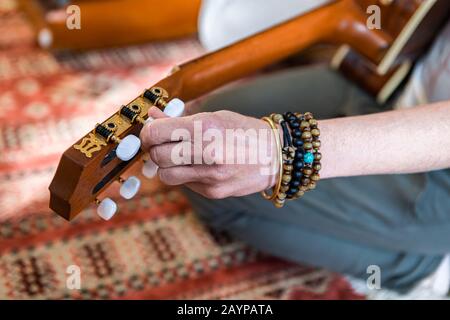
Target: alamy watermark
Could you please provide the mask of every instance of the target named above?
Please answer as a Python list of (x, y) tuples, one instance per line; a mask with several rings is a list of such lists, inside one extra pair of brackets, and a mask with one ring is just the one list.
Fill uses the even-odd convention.
[(66, 19), (66, 25), (67, 29), (72, 30), (80, 30), (81, 28), (81, 8), (77, 5), (69, 5), (66, 9), (67, 18)]
[(75, 265), (69, 265), (66, 269), (66, 275), (67, 273), (66, 281), (66, 285), (67, 289), (72, 290), (80, 290), (81, 288), (81, 269), (79, 266)]
[(381, 288), (381, 268), (377, 265), (371, 265), (367, 267), (366, 272), (369, 276), (366, 281), (367, 288), (370, 290), (380, 290)]
[(174, 165), (183, 165), (202, 164), (211, 165), (215, 164), (238, 165), (259, 165), (261, 175), (273, 175), (278, 172), (273, 160), (273, 153), (275, 142), (274, 134), (281, 136), (279, 130), (265, 129), (229, 129), (221, 130), (214, 128), (209, 128), (203, 131), (203, 122), (199, 120), (193, 122), (193, 134), (190, 130), (183, 128), (175, 129), (171, 135), (171, 140), (178, 143), (171, 149), (171, 160)]

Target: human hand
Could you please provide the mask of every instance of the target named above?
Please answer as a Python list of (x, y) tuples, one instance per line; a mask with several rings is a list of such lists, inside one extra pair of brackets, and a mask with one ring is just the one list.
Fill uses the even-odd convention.
[(155, 119), (144, 127), (141, 132), (142, 149), (148, 151), (152, 160), (159, 166), (158, 173), (161, 181), (169, 185), (184, 185), (208, 198), (219, 199), (235, 196), (243, 196), (271, 188), (276, 183), (278, 161), (274, 133), (265, 121), (228, 111), (222, 111), (211, 113), (201, 113), (189, 116), (177, 118), (169, 118), (158, 108), (154, 107), (149, 110), (149, 116)]

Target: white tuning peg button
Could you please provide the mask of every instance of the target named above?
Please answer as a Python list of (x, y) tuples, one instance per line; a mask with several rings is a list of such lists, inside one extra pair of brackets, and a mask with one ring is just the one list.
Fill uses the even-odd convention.
[(158, 166), (150, 159), (149, 159), (145, 161), (142, 169), (142, 173), (145, 177), (150, 179), (154, 177), (156, 175), (158, 168)]
[(138, 152), (140, 148), (141, 144), (141, 142), (139, 138), (133, 135), (129, 135), (122, 139), (122, 140), (117, 147), (116, 152), (117, 157), (123, 161), (128, 161), (132, 159)]
[(167, 116), (172, 117), (178, 117), (182, 115), (184, 111), (185, 107), (185, 103), (181, 100), (177, 98), (175, 98), (170, 101), (167, 104), (164, 110), (164, 112)]
[(109, 198), (104, 198), (99, 204), (97, 209), (97, 213), (102, 219), (107, 220), (111, 219), (115, 214), (117, 211), (117, 205), (114, 201)]
[(138, 192), (140, 188), (141, 183), (139, 179), (137, 177), (133, 176), (127, 179), (127, 180), (123, 182), (120, 188), (120, 195), (124, 198), (128, 200), (133, 198)]

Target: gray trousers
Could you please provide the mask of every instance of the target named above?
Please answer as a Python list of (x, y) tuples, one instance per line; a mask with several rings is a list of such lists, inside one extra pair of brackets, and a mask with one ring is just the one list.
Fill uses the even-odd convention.
[[(284, 209), (275, 209), (271, 203), (263, 199), (260, 194), (221, 200), (210, 200), (188, 190), (186, 192), (197, 214), (206, 222), (219, 229), (224, 230), (264, 252), (295, 262), (320, 267), (366, 280), (368, 266), (377, 264), (381, 269), (381, 287), (399, 290), (407, 290), (436, 269), (446, 253), (450, 253), (450, 171), (446, 170), (424, 174), (357, 177), (321, 180), (316, 190), (308, 193), (300, 200), (288, 202)], [(213, 95), (205, 103), (203, 108), (206, 112), (226, 109), (260, 118), (273, 112), (298, 111), (312, 111), (318, 119), (375, 112), (379, 112), (380, 108), (373, 99), (345, 80), (341, 76), (325, 67), (308, 67), (263, 77)]]

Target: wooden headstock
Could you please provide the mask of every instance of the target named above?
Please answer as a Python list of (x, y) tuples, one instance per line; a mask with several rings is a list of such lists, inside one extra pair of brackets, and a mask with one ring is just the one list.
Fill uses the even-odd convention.
[[(68, 220), (72, 219), (83, 209), (96, 200), (103, 191), (113, 182), (119, 180), (121, 175), (134, 163), (142, 158), (143, 153), (140, 149), (135, 156), (125, 162), (116, 156), (117, 143), (129, 135), (138, 136), (147, 116), (148, 109), (153, 105), (164, 109), (168, 101), (174, 98), (190, 101), (219, 87), (250, 74), (276, 62), (298, 53), (312, 45), (324, 42), (349, 46), (347, 52), (355, 52), (362, 62), (373, 64), (381, 69), (388, 65), (385, 75), (391, 73), (391, 66), (401, 65), (402, 53), (409, 53), (405, 48), (414, 48), (414, 43), (407, 43), (413, 38), (409, 37), (394, 49), (398, 33), (407, 27), (419, 5), (429, 0), (380, 1), (358, 0), (339, 0), (331, 3), (223, 49), (201, 57), (175, 68), (172, 74), (159, 82), (124, 107), (135, 111), (136, 118), (121, 107), (111, 116), (69, 148), (63, 155), (54, 178), (50, 186), (50, 207), (60, 215)], [(387, 2), (391, 9), (384, 8), (383, 13), (399, 10), (405, 2), (413, 6), (411, 10), (396, 22), (394, 14), (390, 16), (387, 30), (369, 30), (366, 26), (367, 17), (365, 8), (370, 4), (381, 4)], [(436, 31), (438, 22), (424, 26), (425, 37)], [(432, 10), (424, 10), (415, 23), (416, 28)], [(430, 0), (429, 8), (433, 8), (438, 3), (448, 3), (447, 0)], [(337, 67), (343, 67), (350, 55), (342, 55)], [(420, 45), (427, 42), (416, 40)]]

